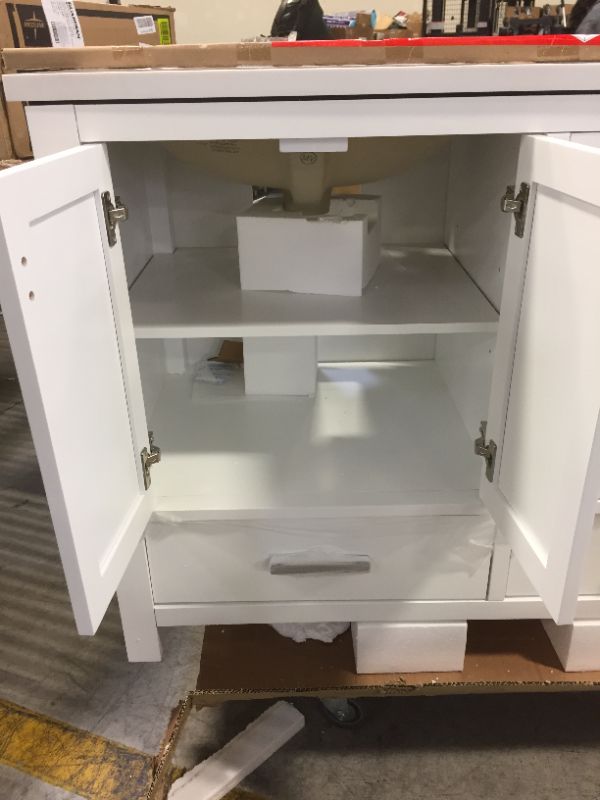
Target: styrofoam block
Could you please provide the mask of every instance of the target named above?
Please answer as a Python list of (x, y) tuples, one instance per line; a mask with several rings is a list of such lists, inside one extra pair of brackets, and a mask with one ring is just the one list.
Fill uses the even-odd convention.
[(559, 625), (549, 620), (543, 620), (543, 626), (565, 671), (571, 672), (600, 670), (600, 620), (580, 620), (568, 625)]
[(329, 213), (318, 217), (305, 217), (298, 212), (285, 212), (279, 198), (266, 197), (252, 206), (249, 210), (237, 217), (241, 285), (243, 290), (273, 290), (332, 295), (359, 296), (379, 265), (381, 249), (380, 197), (358, 196), (333, 196)]
[(174, 783), (168, 795), (169, 800), (219, 800), (269, 758), (305, 726), (305, 718), (295, 707), (283, 700), (272, 706), (218, 752), (201, 763)]
[(464, 666), (467, 635), (467, 622), (462, 622), (450, 623), (352, 623), (352, 631), (357, 674), (374, 674), (408, 672), (428, 672), (461, 671)]
[(317, 337), (280, 337), (278, 338), (244, 338), (244, 367), (245, 389), (246, 395), (314, 395), (316, 390), (317, 374)]

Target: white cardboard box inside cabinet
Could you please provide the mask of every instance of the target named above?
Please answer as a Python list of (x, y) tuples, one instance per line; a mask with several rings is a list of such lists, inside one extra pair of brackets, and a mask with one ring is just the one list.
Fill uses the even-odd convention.
[[(393, 653), (405, 631), (425, 630), (428, 652), (435, 652), (435, 631), (461, 630), (472, 619), (540, 618), (562, 626), (553, 638), (567, 664), (600, 667), (593, 631), (600, 623), (600, 595), (583, 593), (582, 565), (598, 554), (590, 542), (600, 485), (600, 328), (597, 323), (600, 277), (595, 263), (600, 241), (600, 114), (591, 99), (600, 78), (600, 64), (378, 67), (348, 68), (133, 71), (20, 74), (5, 76), (7, 99), (26, 102), (36, 161), (0, 174), (0, 298), (25, 399), (79, 632), (93, 635), (116, 591), (130, 660), (160, 659), (159, 626), (336, 621), (364, 624), (380, 650)], [(286, 142), (280, 152), (335, 153), (385, 140), (399, 155), (386, 160), (385, 176), (360, 190), (380, 198), (381, 255), (378, 268), (359, 296), (241, 290), (236, 220), (252, 203), (252, 186), (178, 159), (167, 141), (234, 143), (241, 135), (247, 143)], [(254, 387), (247, 393), (242, 370), (197, 370), (225, 339), (248, 341)], [(318, 272), (320, 253), (293, 242), (294, 271)], [(526, 577), (526, 595), (508, 591), (511, 559)], [(282, 576), (268, 567), (280, 559), (313, 565)], [(347, 258), (328, 252), (340, 277)], [(450, 664), (460, 662), (455, 637)], [(431, 136), (422, 151), (413, 142)]]
[(329, 213), (317, 216), (304, 216), (300, 211), (286, 212), (279, 200), (266, 197), (256, 203), (253, 208), (237, 216), (238, 244), (241, 286), (243, 290), (285, 290), (303, 293), (350, 296), (361, 296), (364, 288), (372, 278), (380, 262), (381, 254), (380, 227), (380, 204), (378, 198), (351, 197), (331, 197)]

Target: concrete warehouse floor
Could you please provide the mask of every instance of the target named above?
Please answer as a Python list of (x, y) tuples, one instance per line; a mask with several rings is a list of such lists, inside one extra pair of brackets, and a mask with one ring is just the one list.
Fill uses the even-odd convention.
[[(195, 683), (203, 632), (197, 629), (163, 630), (165, 659), (158, 665), (131, 665), (126, 662), (117, 609), (113, 603), (97, 636), (86, 640), (76, 635), (48, 511), (3, 325), (0, 317), (0, 787), (1, 800), (65, 800), (73, 798), (132, 800), (143, 795), (125, 782), (112, 789), (92, 790), (77, 774), (68, 780), (50, 769), (60, 753), (49, 748), (46, 765), (36, 751), (53, 739), (46, 730), (31, 749), (36, 749), (35, 769), (13, 758), (15, 739), (32, 736), (32, 722), (18, 730), (6, 700), (111, 740), (120, 755), (156, 754), (172, 707)], [(307, 717), (307, 728), (246, 781), (245, 786), (265, 797), (281, 800), (372, 798), (414, 800), (454, 798), (548, 800), (552, 798), (594, 800), (600, 798), (600, 694), (422, 697), (364, 701), (365, 720), (360, 728), (346, 731), (330, 724), (315, 701), (299, 700), (297, 705)], [(176, 756), (178, 764), (190, 766), (228, 740), (264, 709), (264, 704), (237, 703), (192, 714)], [(89, 770), (96, 776), (106, 756), (91, 748)], [(40, 776), (58, 785), (47, 785)]]

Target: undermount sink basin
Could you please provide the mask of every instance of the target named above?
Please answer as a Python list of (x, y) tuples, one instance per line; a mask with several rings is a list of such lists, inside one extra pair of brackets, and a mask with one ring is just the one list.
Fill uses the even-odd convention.
[(194, 164), (217, 177), (245, 184), (281, 189), (284, 194), (284, 208), (289, 211), (299, 211), (306, 215), (324, 214), (328, 212), (332, 188), (370, 182), (398, 174), (412, 166), (416, 162), (427, 158), (441, 149), (446, 141), (438, 137), (382, 137), (349, 139), (347, 152), (318, 153), (314, 152), (280, 153), (279, 140), (227, 140), (176, 142), (165, 143), (165, 147), (178, 159)]

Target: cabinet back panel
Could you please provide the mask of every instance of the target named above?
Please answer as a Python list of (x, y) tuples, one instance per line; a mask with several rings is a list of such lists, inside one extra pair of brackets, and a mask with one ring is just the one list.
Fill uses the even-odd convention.
[[(361, 187), (364, 194), (381, 194), (383, 201), (382, 238), (383, 243), (407, 245), (441, 245), (443, 241), (450, 146), (449, 140), (441, 140), (439, 148), (398, 175)], [(251, 186), (229, 182), (210, 176), (199, 167), (167, 155), (167, 177), (174, 229), (175, 247), (237, 246), (236, 215), (246, 209), (252, 202)]]
[(424, 334), (422, 335), (357, 336), (330, 336), (318, 337), (318, 357), (320, 361), (399, 361), (428, 360), (433, 358), (435, 353), (435, 335)]
[(441, 140), (439, 149), (432, 152), (423, 160), (417, 160), (410, 168), (406, 169), (400, 174), (375, 183), (364, 184), (363, 190), (365, 194), (382, 195), (382, 242), (386, 244), (439, 246), (443, 243), (451, 146), (451, 139)]
[(167, 182), (173, 220), (174, 242), (176, 247), (224, 247), (237, 246), (236, 215), (247, 209), (252, 204), (252, 188), (247, 185), (229, 182), (210, 176), (195, 165), (183, 162), (167, 153)]

